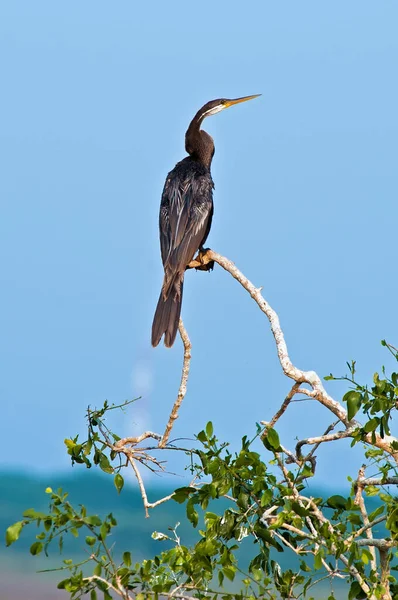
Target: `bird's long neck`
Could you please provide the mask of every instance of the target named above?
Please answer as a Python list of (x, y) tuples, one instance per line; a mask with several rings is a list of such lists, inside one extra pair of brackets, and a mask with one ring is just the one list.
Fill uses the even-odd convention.
[(191, 157), (201, 163), (209, 169), (210, 169), (211, 164), (215, 149), (212, 137), (206, 132), (200, 129), (202, 123), (205, 115), (201, 109), (195, 116), (191, 122), (186, 133), (185, 140), (185, 146), (186, 150)]

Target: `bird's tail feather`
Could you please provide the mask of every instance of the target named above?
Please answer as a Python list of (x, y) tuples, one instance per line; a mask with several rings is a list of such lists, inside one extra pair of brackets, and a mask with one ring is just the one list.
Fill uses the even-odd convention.
[(164, 333), (164, 342), (166, 347), (171, 347), (175, 341), (180, 317), (183, 291), (183, 279), (175, 282), (171, 289), (169, 289), (167, 297), (164, 299), (163, 288), (160, 294), (152, 326), (152, 346), (157, 347)]

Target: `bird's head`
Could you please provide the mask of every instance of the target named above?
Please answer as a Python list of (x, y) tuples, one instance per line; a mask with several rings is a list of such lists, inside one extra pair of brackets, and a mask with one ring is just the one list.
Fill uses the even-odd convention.
[(252, 95), (235, 99), (227, 99), (223, 98), (210, 101), (203, 106), (198, 112), (196, 116), (201, 121), (208, 116), (214, 115), (223, 110), (231, 106), (259, 97), (262, 94), (255, 94), (257, 95)]
[(197, 113), (191, 122), (186, 133), (185, 140), (185, 146), (187, 151), (191, 156), (200, 161), (209, 168), (214, 154), (214, 143), (212, 137), (206, 132), (200, 129), (202, 122), (207, 116), (214, 115), (228, 107), (259, 97), (259, 94), (233, 99), (226, 99), (224, 98), (213, 100), (205, 104)]

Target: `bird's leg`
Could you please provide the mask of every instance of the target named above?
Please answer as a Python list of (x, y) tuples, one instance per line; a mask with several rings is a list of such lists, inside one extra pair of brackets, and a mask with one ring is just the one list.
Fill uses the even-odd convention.
[(214, 261), (209, 259), (207, 255), (207, 251), (211, 249), (200, 247), (198, 254), (188, 265), (186, 269), (194, 268), (197, 270), (208, 271), (213, 270), (214, 266)]
[(214, 269), (214, 261), (209, 259), (206, 252), (210, 251), (210, 248), (203, 248), (203, 246), (202, 245), (199, 249), (198, 258), (201, 264), (200, 270), (210, 271)]

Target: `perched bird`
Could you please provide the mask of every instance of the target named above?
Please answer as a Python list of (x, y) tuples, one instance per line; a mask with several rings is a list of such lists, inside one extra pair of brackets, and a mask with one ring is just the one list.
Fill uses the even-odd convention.
[(167, 176), (161, 199), (159, 220), (161, 255), (164, 268), (164, 279), (152, 326), (152, 345), (157, 346), (164, 334), (165, 347), (171, 347), (175, 340), (180, 317), (183, 289), (184, 275), (186, 268), (198, 250), (202, 251), (210, 230), (213, 213), (213, 200), (212, 196), (214, 185), (210, 172), (210, 168), (215, 149), (212, 137), (200, 127), (205, 118), (233, 105), (256, 98), (260, 94), (234, 99), (219, 99), (208, 102), (195, 115), (188, 128), (185, 137), (185, 146), (188, 156), (178, 163)]

